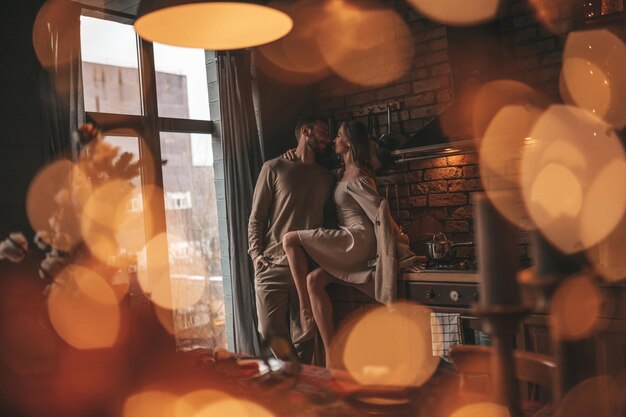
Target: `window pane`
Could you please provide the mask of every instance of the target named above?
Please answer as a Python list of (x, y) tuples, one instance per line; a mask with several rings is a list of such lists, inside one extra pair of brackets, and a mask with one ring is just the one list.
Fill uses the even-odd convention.
[(86, 16), (81, 16), (81, 47), (84, 99), (86, 111), (136, 115), (141, 115), (141, 109), (139, 71), (136, 35), (133, 26)]
[(158, 112), (160, 117), (170, 117), (187, 119), (210, 120), (208, 89), (205, 59), (205, 51), (201, 49), (183, 48), (154, 43), (154, 55), (156, 71)]
[[(114, 284), (130, 286), (129, 292), (140, 294), (141, 292), (137, 279), (137, 275), (143, 276), (147, 276), (147, 263), (145, 246), (146, 240), (144, 209), (142, 194), (142, 185), (140, 176), (135, 176), (130, 181), (134, 188), (131, 198), (127, 201), (126, 214), (124, 222), (124, 227), (117, 228), (116, 239), (120, 249), (119, 255), (136, 257), (136, 263), (131, 269), (130, 274), (120, 271), (113, 279)], [(132, 155), (131, 162), (139, 161), (139, 137), (112, 136), (108, 135), (103, 138), (105, 142), (115, 147), (119, 150), (118, 157), (127, 152)]]
[[(211, 135), (194, 135), (183, 133), (162, 132), (160, 136), (162, 159), (167, 161), (163, 167), (163, 178), (171, 280), (180, 280), (172, 287), (187, 288), (191, 291), (202, 291), (201, 295), (195, 294), (184, 297), (194, 299), (195, 295), (200, 296), (200, 300), (192, 306), (180, 308), (174, 312), (175, 329), (178, 347), (183, 350), (201, 347), (208, 348), (226, 347), (224, 297), (223, 292), (218, 225), (216, 193), (210, 143)], [(199, 281), (204, 285), (198, 286)]]

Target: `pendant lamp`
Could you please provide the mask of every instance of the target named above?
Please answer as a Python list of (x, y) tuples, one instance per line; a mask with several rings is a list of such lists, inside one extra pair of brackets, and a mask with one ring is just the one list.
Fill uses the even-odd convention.
[(146, 40), (168, 45), (213, 50), (231, 50), (257, 46), (277, 40), (289, 33), (293, 25), (291, 17), (280, 10), (267, 6), (264, 1), (241, 1), (235, 0), (225, 1), (175, 0), (142, 0), (139, 7), (137, 18), (134, 25), (137, 33)]

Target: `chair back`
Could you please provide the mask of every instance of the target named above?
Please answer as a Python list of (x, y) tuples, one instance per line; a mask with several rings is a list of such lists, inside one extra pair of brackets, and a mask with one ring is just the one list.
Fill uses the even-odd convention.
[[(535, 384), (549, 391), (552, 386), (552, 382), (555, 378), (556, 364), (550, 357), (536, 353), (515, 350), (514, 355), (516, 372), (516, 376), (519, 381)], [(492, 351), (490, 347), (483, 346), (463, 345), (458, 345), (451, 348), (449, 355), (454, 365), (461, 375), (462, 379), (466, 376), (489, 376), (491, 373), (491, 367), (490, 362)]]

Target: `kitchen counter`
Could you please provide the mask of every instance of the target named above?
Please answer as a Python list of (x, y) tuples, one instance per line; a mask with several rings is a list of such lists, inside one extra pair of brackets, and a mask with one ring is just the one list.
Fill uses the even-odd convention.
[(415, 281), (438, 282), (472, 283), (480, 283), (480, 275), (475, 271), (464, 271), (442, 270), (425, 270), (420, 272), (411, 272), (401, 273), (398, 279), (404, 281)]

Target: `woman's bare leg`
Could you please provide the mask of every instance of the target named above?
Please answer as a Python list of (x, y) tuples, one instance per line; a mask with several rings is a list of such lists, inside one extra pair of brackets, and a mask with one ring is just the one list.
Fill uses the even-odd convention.
[(300, 306), (300, 323), (302, 330), (302, 335), (298, 340), (305, 340), (313, 336), (312, 331), (314, 327), (313, 316), (311, 310), (311, 303), (308, 292), (306, 283), (307, 275), (309, 272), (309, 263), (304, 249), (297, 232), (288, 232), (283, 239), (283, 247), (287, 257), (294, 282), (297, 290)]
[(333, 281), (334, 277), (321, 268), (318, 268), (308, 274), (306, 282), (311, 303), (312, 311), (324, 346), (327, 368), (331, 368), (330, 351), (331, 342), (334, 335), (333, 310), (332, 302), (326, 290), (327, 285)]

